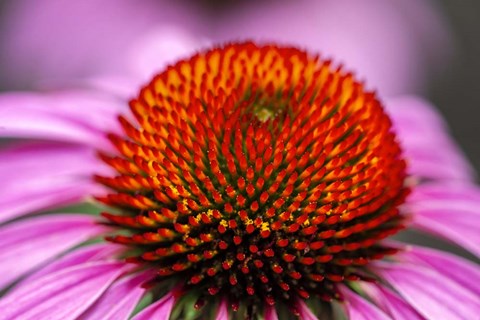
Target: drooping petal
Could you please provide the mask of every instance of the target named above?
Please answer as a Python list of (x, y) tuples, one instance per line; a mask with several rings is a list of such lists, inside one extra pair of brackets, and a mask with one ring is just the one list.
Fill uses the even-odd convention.
[(84, 313), (81, 318), (85, 320), (89, 319), (93, 320), (100, 319), (108, 320), (106, 319), (117, 320), (128, 319), (135, 307), (142, 297), (146, 289), (141, 285), (152, 276), (152, 273), (147, 272), (126, 277), (116, 282), (109, 288), (106, 291), (99, 300)]
[(24, 286), (2, 298), (0, 301), (0, 310), (2, 310), (2, 319), (65, 319), (63, 320), (75, 319), (93, 304), (111, 284), (111, 283), (125, 271), (125, 263), (119, 262), (91, 262), (66, 269), (45, 276)]
[(480, 309), (480, 301), (477, 295), (472, 294), (468, 289), (464, 288), (452, 280), (447, 276), (428, 268), (412, 264), (384, 263), (378, 265), (376, 270), (394, 289), (400, 293), (402, 297), (422, 315), (428, 319), (449, 319), (454, 320), (473, 319), (477, 316)]
[(2, 262), (0, 265), (0, 287), (7, 285), (19, 277), (41, 265), (70, 248), (88, 239), (97, 235), (106, 230), (105, 227), (96, 224), (94, 216), (69, 214), (58, 214), (53, 215), (37, 217), (9, 224), (0, 228), (0, 259)]
[(81, 143), (92, 147), (112, 150), (112, 146), (106, 137), (105, 128), (114, 133), (121, 131), (116, 115), (126, 108), (126, 104), (106, 96), (84, 92), (58, 92), (44, 95), (31, 93), (7, 93), (0, 95), (0, 137), (10, 137), (44, 139)]
[(171, 313), (175, 300), (174, 295), (170, 292), (162, 298), (149, 306), (136, 315), (132, 320), (140, 320), (161, 319), (168, 319)]
[[(412, 223), (413, 227), (426, 231), (454, 242), (480, 257), (480, 231), (478, 226), (480, 199), (478, 192), (478, 188), (472, 185), (466, 185), (441, 183), (434, 188), (427, 185), (415, 188), (408, 204), (408, 209), (412, 214)], [(443, 191), (438, 189), (443, 187)]]
[(424, 318), (413, 309), (409, 304), (396, 294), (387, 288), (381, 285), (363, 282), (362, 285), (362, 289), (364, 289), (368, 295), (375, 303), (375, 304), (394, 319), (399, 320), (423, 320)]
[(301, 319), (308, 320), (318, 320), (318, 319), (313, 313), (307, 305), (302, 300), (298, 300), (297, 303), (297, 308), (300, 315)]
[(472, 181), (475, 177), (474, 171), (462, 152), (455, 143), (449, 136), (447, 127), (445, 123), (433, 106), (426, 101), (420, 98), (411, 96), (405, 96), (387, 100), (385, 104), (388, 112), (392, 118), (394, 129), (403, 148), (405, 156), (407, 160), (410, 173), (421, 178), (450, 181), (454, 180), (461, 181)]
[(345, 287), (341, 287), (341, 292), (344, 296), (345, 300), (345, 308), (348, 315), (348, 319), (353, 320), (387, 320), (391, 318), (382, 311), (372, 304), (360, 296), (349, 289)]
[(7, 148), (0, 151), (0, 174), (2, 181), (0, 188), (1, 197), (0, 202), (0, 223), (26, 213), (35, 212), (39, 210), (73, 203), (95, 192), (99, 193), (103, 189), (93, 182), (92, 177), (93, 173), (105, 173), (111, 171), (95, 155), (95, 151), (87, 147), (54, 143), (29, 143)]
[(476, 295), (480, 297), (480, 269), (471, 262), (458, 256), (445, 252), (423, 247), (415, 246), (409, 246), (406, 250), (399, 253), (395, 256), (403, 261), (407, 261), (414, 264), (421, 264), (432, 268), (443, 275), (456, 282)]

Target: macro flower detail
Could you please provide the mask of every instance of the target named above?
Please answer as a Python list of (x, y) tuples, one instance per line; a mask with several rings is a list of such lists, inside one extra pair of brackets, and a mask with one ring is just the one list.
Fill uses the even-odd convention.
[[(0, 136), (48, 141), (9, 141), (10, 145), (1, 149), (0, 173), (5, 179), (0, 202), (0, 251), (3, 295), (0, 299), (0, 319), (318, 319), (472, 319), (479, 313), (479, 266), (457, 256), (391, 239), (399, 230), (414, 228), (454, 242), (477, 256), (480, 252), (480, 238), (477, 224), (480, 191), (471, 181), (470, 167), (457, 152), (437, 115), (422, 100), (410, 98), (383, 106), (381, 102), (348, 72), (328, 61), (295, 48), (246, 42), (221, 46), (200, 52), (165, 69), (142, 88), (129, 105), (103, 87), (95, 92), (6, 93), (0, 96)], [(82, 203), (88, 198), (95, 214), (82, 214), (82, 206), (71, 210), (64, 206)], [(439, 153), (424, 156), (433, 144)]]
[(405, 198), (405, 163), (388, 118), (373, 94), (365, 92), (352, 76), (319, 59), (293, 48), (261, 47), (249, 43), (214, 49), (177, 63), (155, 78), (130, 104), (136, 122), (119, 117), (126, 136), (111, 135), (110, 139), (121, 155), (102, 155), (103, 160), (120, 173), (114, 177), (96, 177), (98, 181), (117, 191), (98, 199), (103, 203), (120, 209), (120, 214), (103, 213), (110, 222), (130, 233), (113, 236), (108, 240), (134, 247), (137, 254), (128, 260), (147, 263), (158, 270), (159, 280), (175, 276), (185, 290), (199, 290), (199, 301), (218, 294), (228, 297), (235, 309), (240, 304), (262, 306), (261, 301), (273, 306), (276, 301), (319, 296), (326, 301), (339, 296), (335, 283), (363, 278), (363, 269), (369, 260), (380, 258), (396, 250), (378, 243), (384, 238), (397, 232), (402, 226), (403, 217), (397, 208)]

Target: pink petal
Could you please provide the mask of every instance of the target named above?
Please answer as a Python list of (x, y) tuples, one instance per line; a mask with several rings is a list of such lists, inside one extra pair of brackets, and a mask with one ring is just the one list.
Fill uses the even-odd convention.
[(424, 318), (417, 313), (409, 304), (400, 297), (382, 285), (362, 282), (362, 287), (379, 308), (392, 317), (392, 319), (401, 320), (423, 320)]
[[(2, 180), (11, 176), (20, 179), (32, 178), (32, 175), (43, 176), (74, 174), (78, 176), (83, 174), (90, 176), (94, 173), (101, 173), (105, 174), (111, 172), (108, 168), (98, 157), (94, 149), (83, 146), (55, 143), (38, 142), (34, 143), (16, 143), (9, 147), (5, 147), (0, 150), (0, 176), (2, 176)], [(24, 185), (24, 181), (18, 184)], [(12, 189), (8, 186), (7, 191)], [(5, 187), (3, 183), (1, 187)]]
[(102, 131), (106, 128), (118, 134), (121, 127), (116, 117), (120, 113), (128, 110), (128, 106), (125, 100), (115, 98), (110, 95), (95, 91), (85, 90), (70, 90), (48, 92), (44, 95), (39, 95), (40, 98), (44, 98), (52, 104), (48, 106), (37, 105), (37, 109), (48, 110), (54, 109), (55, 113), (59, 115), (76, 119), (86, 127)]
[(341, 291), (344, 296), (345, 300), (345, 308), (347, 313), (350, 320), (387, 320), (391, 318), (375, 306), (360, 296), (349, 289), (345, 287), (341, 287)]
[(75, 319), (93, 304), (112, 283), (117, 278), (125, 271), (125, 263), (119, 262), (91, 262), (66, 269), (47, 275), (9, 294), (0, 300), (0, 307), (3, 319), (49, 319), (54, 315), (56, 319)]
[(95, 75), (82, 83), (88, 87), (92, 87), (125, 99), (130, 99), (138, 94), (140, 88), (148, 83), (157, 74), (163, 71), (168, 65), (172, 65), (180, 59), (187, 58), (203, 47), (207, 47), (209, 41), (205, 40), (200, 40), (184, 30), (174, 26), (159, 26), (151, 29), (139, 38), (133, 43), (129, 61), (130, 72), (122, 75), (114, 75), (110, 74), (104, 75)]
[(0, 222), (8, 220), (24, 214), (76, 202), (96, 192), (100, 194), (103, 188), (92, 180), (93, 173), (105, 174), (112, 171), (97, 158), (94, 151), (86, 147), (51, 143), (29, 143), (7, 148), (0, 151), (0, 174), (2, 181), (0, 188), (1, 197), (0, 202)]
[(134, 317), (133, 316), (132, 320), (140, 320), (163, 319), (168, 319), (171, 313), (175, 300), (173, 294), (170, 292), (165, 296), (151, 305), (144, 309)]
[(274, 307), (268, 306), (266, 306), (265, 310), (265, 314), (264, 316), (265, 320), (278, 320), (278, 316), (276, 311)]
[(100, 3), (95, 0), (84, 0), (68, 4), (61, 0), (40, 0), (34, 13), (29, 0), (16, 0), (8, 3), (3, 9), (5, 9), (2, 22), (3, 32), (0, 44), (2, 49), (3, 74), (9, 85), (24, 87), (30, 85), (37, 79), (52, 79), (61, 83), (65, 80), (101, 73), (123, 72), (128, 66), (128, 57), (133, 43), (152, 28), (164, 25), (179, 25), (197, 33), (205, 23), (198, 22), (203, 17), (196, 3), (182, 3), (177, 1), (155, 0), (147, 0), (139, 2), (130, 0), (104, 0)]
[(225, 41), (240, 39), (251, 39), (259, 41), (272, 41), (296, 45), (335, 58), (360, 75), (360, 79), (367, 79), (369, 85), (379, 90), (382, 94), (389, 95), (418, 91), (425, 77), (427, 61), (433, 61), (423, 56), (428, 53), (435, 55), (447, 52), (443, 46), (448, 35), (436, 7), (425, 1), (412, 0), (406, 1), (361, 0), (351, 1), (336, 0), (332, 1), (304, 0), (289, 1), (274, 0), (276, 1), (244, 1), (240, 4), (232, 7), (225, 16), (215, 16), (221, 21), (215, 26), (213, 39)]
[(85, 200), (85, 195), (91, 192), (98, 194), (101, 190), (98, 185), (91, 183), (73, 182), (64, 182), (58, 181), (56, 185), (53, 185), (38, 191), (15, 195), (5, 199), (1, 199), (0, 204), (0, 220), (5, 221), (29, 213), (37, 212), (42, 209), (51, 209), (60, 207), (65, 205), (77, 203), (80, 201)]
[(378, 264), (377, 272), (397, 291), (403, 296), (403, 298), (421, 314), (428, 319), (448, 319), (450, 320), (473, 319), (479, 314), (480, 308), (480, 301), (477, 295), (473, 294), (468, 290), (459, 285), (448, 277), (431, 269), (417, 265), (401, 264), (385, 264)]
[(218, 309), (217, 315), (216, 316), (216, 320), (227, 320), (229, 319), (228, 314), (227, 304), (225, 300), (222, 300)]
[(118, 97), (130, 100), (137, 95), (142, 85), (146, 84), (144, 79), (138, 75), (137, 76), (127, 75), (120, 76), (120, 75), (115, 76), (110, 74), (108, 75), (96, 75), (85, 80), (80, 81), (80, 83), (75, 83), (78, 85), (84, 86), (88, 88), (93, 88), (99, 90), (103, 92), (107, 92)]
[(144, 82), (150, 81), (153, 76), (162, 71), (169, 65), (173, 64), (181, 59), (187, 58), (193, 54), (202, 47), (207, 47), (208, 41), (204, 40), (199, 40), (199, 37), (191, 34), (180, 28), (172, 26), (164, 26), (157, 28), (153, 28), (138, 40), (134, 43), (135, 49), (130, 60), (132, 63), (132, 70), (134, 74), (138, 74), (140, 79)]
[(22, 280), (21, 283), (16, 285), (13, 289), (14, 291), (20, 286), (36, 280), (48, 274), (60, 271), (67, 268), (93, 261), (111, 261), (116, 255), (120, 248), (112, 243), (101, 243), (82, 247), (81, 247), (59, 258)]
[(105, 130), (116, 133), (120, 131), (120, 125), (116, 118), (121, 110), (126, 110), (126, 104), (106, 97), (84, 92), (59, 92), (54, 94), (8, 93), (0, 95), (0, 136), (7, 137), (46, 139), (81, 143), (96, 148), (103, 148), (107, 150), (112, 150), (111, 144), (106, 137)]
[(395, 256), (403, 261), (407, 261), (416, 265), (420, 264), (431, 268), (450, 279), (455, 281), (466, 289), (469, 289), (471, 292), (480, 297), (480, 270), (478, 266), (467, 260), (449, 253), (428, 248), (416, 246), (410, 246), (405, 250)]
[(301, 319), (306, 320), (318, 320), (318, 319), (313, 313), (307, 305), (301, 300), (297, 300), (297, 307), (298, 311), (300, 314)]
[(119, 280), (110, 287), (97, 302), (84, 313), (81, 318), (85, 320), (89, 319), (94, 320), (101, 319), (105, 320), (109, 319), (113, 320), (128, 319), (145, 292), (145, 288), (141, 286), (147, 280), (152, 277), (152, 274), (147, 272), (129, 276)]
[[(477, 226), (473, 224), (475, 220), (475, 215), (471, 214), (467, 214), (462, 218), (453, 217), (448, 215), (452, 212), (445, 211), (441, 212), (423, 212), (416, 212), (413, 221), (412, 226), (419, 229), (432, 234), (449, 240), (470, 251), (480, 257), (480, 234)], [(459, 212), (457, 214), (465, 214)]]
[(0, 243), (0, 275), (0, 287), (7, 285), (29, 271), (36, 268), (72, 247), (88, 239), (97, 235), (106, 230), (106, 228), (95, 223), (95, 217), (86, 215), (64, 214), (55, 214), (57, 215), (42, 216), (19, 221), (7, 225), (0, 228), (0, 238), (3, 240)]
[(408, 162), (409, 170), (412, 174), (421, 178), (425, 178), (437, 180), (445, 180), (472, 181), (475, 176), (475, 172), (462, 152), (449, 135), (446, 124), (443, 120), (440, 115), (430, 103), (420, 98), (412, 96), (405, 96), (385, 101), (385, 106), (392, 119), (394, 127), (404, 151), (405, 156)]
[(445, 238), (456, 243), (461, 246), (480, 256), (480, 232), (478, 224), (480, 201), (478, 194), (478, 189), (474, 186), (445, 184), (444, 182), (435, 188), (428, 186), (418, 186), (414, 191), (407, 205), (408, 211), (412, 212), (412, 223), (414, 227)]
[(471, 181), (476, 175), (468, 166), (460, 162), (458, 157), (459, 153), (458, 148), (452, 144), (443, 146), (437, 145), (444, 151), (448, 150), (449, 154), (445, 153), (439, 154), (433, 153), (433, 147), (428, 148), (408, 146), (404, 148), (404, 153), (408, 166), (408, 171), (411, 175), (422, 178), (437, 180), (446, 180)]
[(456, 206), (468, 207), (480, 203), (480, 188), (476, 185), (468, 183), (444, 183), (437, 182), (433, 183), (426, 183), (419, 185), (414, 188), (412, 193), (409, 197), (409, 202), (416, 204), (420, 204), (423, 206), (433, 206), (440, 201), (446, 203), (451, 201), (455, 203)]

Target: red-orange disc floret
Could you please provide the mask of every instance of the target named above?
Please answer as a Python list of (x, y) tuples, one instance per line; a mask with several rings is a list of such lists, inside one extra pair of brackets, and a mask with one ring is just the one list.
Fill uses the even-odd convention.
[(179, 62), (154, 78), (129, 105), (136, 121), (119, 117), (126, 136), (109, 136), (120, 153), (116, 155), (102, 154), (102, 158), (119, 173), (114, 177), (96, 177), (99, 182), (113, 189), (112, 193), (98, 200), (120, 210), (115, 214), (103, 214), (110, 222), (126, 232), (112, 236), (109, 240), (135, 247), (133, 260), (146, 263), (157, 269), (160, 278), (175, 278), (185, 288), (193, 286), (206, 296), (222, 293), (235, 302), (248, 297), (272, 303), (279, 299), (306, 298), (314, 294), (326, 299), (336, 296), (335, 283), (361, 278), (368, 261), (380, 258), (393, 251), (379, 243), (382, 239), (395, 233), (401, 228), (403, 218), (397, 207), (405, 200), (405, 163), (388, 118), (378, 100), (349, 74), (318, 58), (296, 49), (247, 43), (228, 45), (205, 52)]

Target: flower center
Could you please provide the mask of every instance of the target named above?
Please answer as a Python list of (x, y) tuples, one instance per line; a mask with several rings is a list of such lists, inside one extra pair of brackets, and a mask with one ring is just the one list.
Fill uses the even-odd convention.
[(402, 226), (402, 216), (397, 208), (404, 200), (407, 191), (404, 185), (405, 163), (388, 118), (374, 94), (366, 92), (351, 74), (332, 68), (331, 64), (296, 49), (247, 43), (229, 45), (196, 55), (173, 66), (154, 78), (129, 105), (136, 121), (119, 117), (126, 136), (109, 135), (119, 155), (102, 155), (103, 160), (119, 172), (117, 177), (95, 177), (114, 191), (99, 201), (118, 209), (116, 214), (103, 214), (121, 232), (108, 239), (129, 246), (130, 259), (158, 269), (159, 280), (169, 278), (185, 289), (195, 289), (200, 300), (220, 294), (235, 304), (248, 300), (261, 300), (271, 303), (316, 295), (324, 299), (337, 298), (335, 283), (353, 280), (365, 276), (369, 261), (393, 252), (379, 241), (397, 232)]

